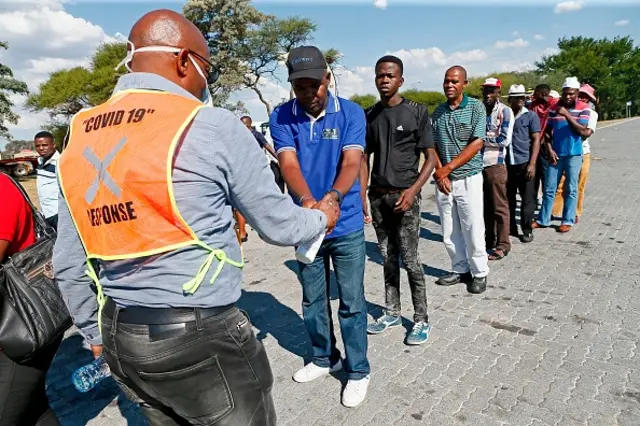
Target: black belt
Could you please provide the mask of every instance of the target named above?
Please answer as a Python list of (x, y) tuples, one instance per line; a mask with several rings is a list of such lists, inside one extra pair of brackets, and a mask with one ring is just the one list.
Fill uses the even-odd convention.
[[(174, 324), (195, 322), (199, 315), (200, 320), (221, 314), (235, 308), (235, 303), (230, 305), (208, 308), (157, 308), (135, 307), (120, 308), (117, 316), (117, 320), (124, 323), (142, 325), (153, 325)], [(108, 297), (102, 312), (106, 316), (113, 318), (116, 308), (115, 303)]]

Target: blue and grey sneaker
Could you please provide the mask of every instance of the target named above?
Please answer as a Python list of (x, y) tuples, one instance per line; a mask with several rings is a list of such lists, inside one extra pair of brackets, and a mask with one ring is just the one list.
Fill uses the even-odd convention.
[(387, 329), (392, 327), (401, 326), (402, 324), (402, 320), (401, 316), (392, 316), (385, 313), (385, 314), (372, 323), (367, 326), (367, 332), (370, 334), (379, 334), (383, 332)]
[(420, 345), (426, 343), (429, 337), (430, 332), (432, 327), (429, 323), (423, 322), (418, 322), (414, 324), (414, 325), (410, 333), (407, 335), (406, 342), (407, 345)]

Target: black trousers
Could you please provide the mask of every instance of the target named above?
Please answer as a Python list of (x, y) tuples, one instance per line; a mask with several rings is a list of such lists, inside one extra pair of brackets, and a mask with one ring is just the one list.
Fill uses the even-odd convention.
[(264, 347), (255, 337), (248, 317), (234, 305), (214, 314), (200, 309), (151, 309), (141, 308), (119, 309), (109, 300), (102, 313), (102, 333), (105, 359), (111, 368), (112, 375), (129, 398), (140, 407), (152, 426), (163, 425), (269, 426), (277, 424), (272, 395), (273, 376)]
[(523, 234), (532, 232), (532, 224), (537, 204), (537, 199), (536, 178), (527, 181), (526, 172), (528, 163), (517, 165), (508, 165), (507, 195), (509, 204), (510, 216), (510, 230), (513, 235), (517, 234), (516, 213), (516, 207), (517, 205), (516, 196), (519, 191), (521, 197), (520, 222)]
[(57, 342), (30, 362), (23, 364), (17, 364), (0, 351), (0, 426), (59, 426), (59, 422), (49, 406), (45, 388), (45, 376), (61, 342)]

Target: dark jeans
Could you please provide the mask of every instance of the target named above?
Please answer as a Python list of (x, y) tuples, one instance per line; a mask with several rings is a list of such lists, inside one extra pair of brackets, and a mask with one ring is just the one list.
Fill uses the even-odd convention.
[(490, 250), (494, 249), (501, 250), (506, 253), (510, 251), (511, 247), (509, 236), (509, 226), (510, 222), (509, 207), (507, 196), (507, 170), (505, 165), (496, 165), (483, 168), (483, 174), (484, 196), (484, 211), (485, 231), (486, 249)]
[(60, 341), (53, 345), (30, 362), (22, 364), (17, 364), (0, 351), (0, 426), (59, 426), (59, 422), (49, 406), (45, 388), (45, 377), (59, 346)]
[[(184, 314), (175, 321), (146, 321), (171, 323), (162, 325), (132, 324), (124, 315), (144, 308), (118, 309), (109, 301), (102, 315), (102, 332), (105, 359), (110, 366), (113, 376), (130, 399), (138, 404), (152, 426), (199, 425), (234, 426), (238, 425), (269, 426), (277, 424), (271, 393), (273, 378), (267, 355), (261, 342), (256, 339), (248, 317), (234, 306), (216, 315), (204, 317), (200, 309), (171, 309)], [(167, 310), (149, 309), (158, 312)]]
[(58, 220), (58, 216), (56, 213), (56, 215), (46, 218), (46, 220), (56, 231), (57, 229)]
[(548, 166), (548, 161), (545, 156), (540, 153), (537, 160), (536, 165), (535, 186), (534, 190), (536, 202), (537, 205), (538, 196), (540, 188), (544, 188), (545, 175), (547, 164)]
[(410, 286), (414, 310), (414, 322), (428, 322), (426, 286), (424, 272), (419, 257), (418, 250), (420, 230), (420, 196), (417, 196), (409, 210), (402, 213), (394, 213), (394, 207), (400, 196), (400, 192), (381, 194), (372, 189), (369, 193), (370, 205), (372, 218), (378, 241), (380, 251), (384, 258), (385, 300), (386, 310), (389, 315), (397, 316), (401, 315), (400, 288), (400, 269), (399, 258), (401, 258), (406, 269)]
[(526, 173), (528, 163), (517, 165), (508, 165), (508, 174), (507, 193), (509, 202), (510, 216), (510, 227), (511, 231), (517, 234), (516, 213), (516, 194), (520, 192), (521, 202), (520, 214), (521, 218), (520, 223), (523, 233), (528, 233), (532, 232), (532, 223), (534, 219), (534, 215), (537, 205), (537, 194), (535, 191), (535, 179), (527, 180)]
[(326, 277), (325, 257), (329, 257), (333, 262), (339, 298), (338, 318), (346, 354), (344, 367), (349, 379), (357, 380), (365, 377), (371, 372), (367, 356), (367, 313), (364, 292), (365, 246), (364, 229), (344, 236), (325, 240), (322, 245), (314, 261), (309, 265), (298, 262), (300, 280), (302, 285), (303, 295), (302, 307), (303, 317), (313, 347), (313, 363), (321, 367), (328, 367), (336, 363), (341, 357), (336, 345), (329, 296), (329, 283)]

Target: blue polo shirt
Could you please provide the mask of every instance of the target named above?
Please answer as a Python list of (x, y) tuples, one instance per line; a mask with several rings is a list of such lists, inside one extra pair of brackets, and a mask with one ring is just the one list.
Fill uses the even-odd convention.
[[(317, 118), (308, 115), (295, 99), (276, 108), (270, 117), (269, 128), (277, 154), (286, 151), (296, 152), (302, 173), (314, 197), (319, 200), (331, 189), (338, 176), (343, 151), (354, 149), (364, 151), (365, 145), (366, 121), (363, 109), (353, 102), (329, 94), (328, 104), (324, 112)], [(359, 178), (347, 193), (343, 195), (343, 201), (341, 205), (341, 216), (335, 229), (327, 238), (337, 238), (363, 229), (364, 223)], [(295, 197), (293, 202), (300, 202)]]
[(509, 147), (508, 165), (518, 165), (528, 163), (530, 159), (531, 143), (532, 145), (531, 136), (534, 133), (538, 133), (541, 131), (539, 118), (536, 113), (523, 107), (519, 112), (515, 119), (512, 137), (512, 141)]

